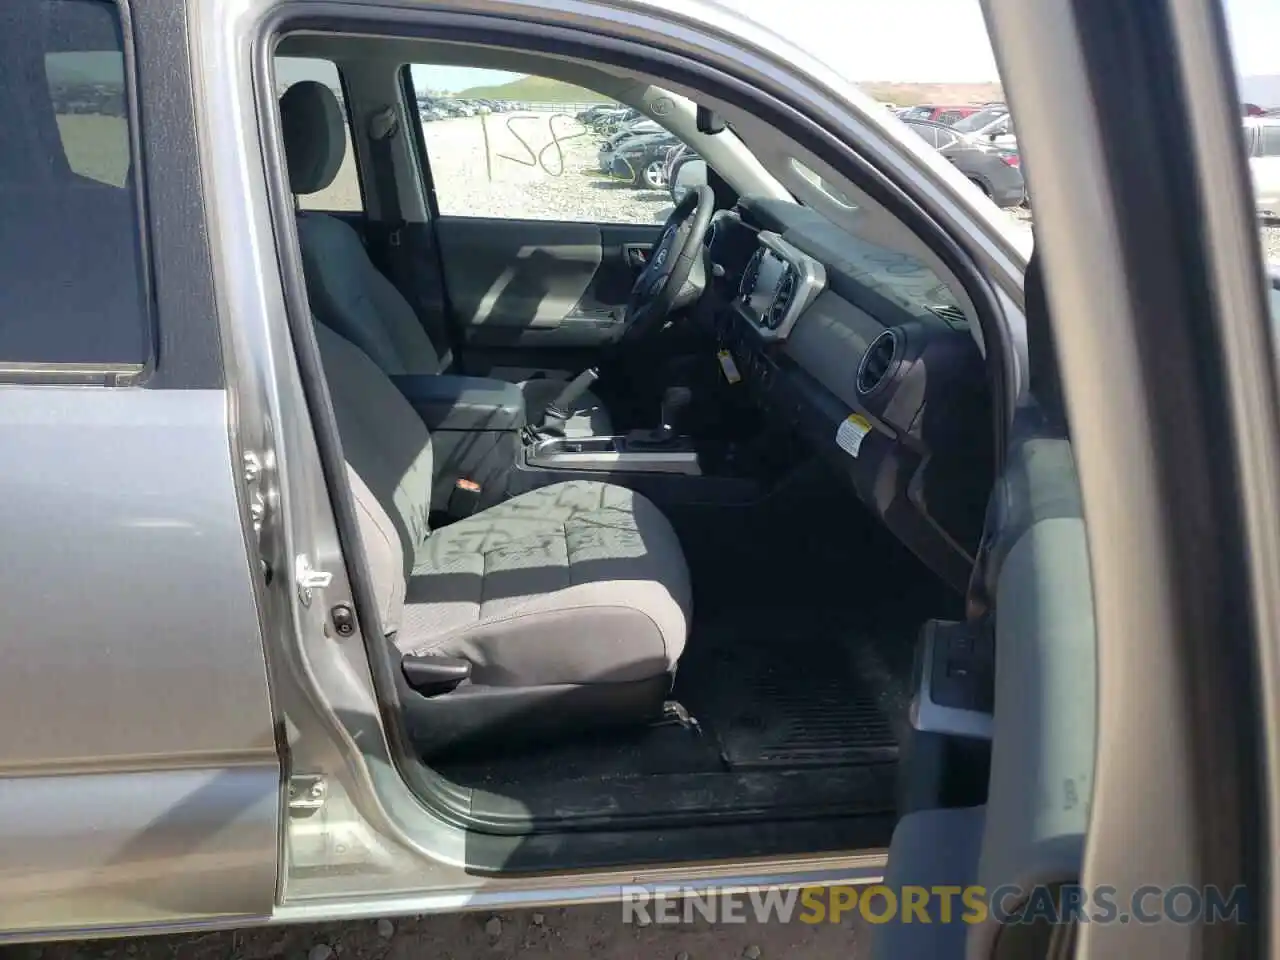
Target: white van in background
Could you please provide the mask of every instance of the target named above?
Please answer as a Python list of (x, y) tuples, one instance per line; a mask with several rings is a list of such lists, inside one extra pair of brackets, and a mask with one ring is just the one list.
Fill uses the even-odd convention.
[(1255, 199), (1258, 215), (1265, 220), (1280, 220), (1280, 116), (1245, 117), (1243, 122)]

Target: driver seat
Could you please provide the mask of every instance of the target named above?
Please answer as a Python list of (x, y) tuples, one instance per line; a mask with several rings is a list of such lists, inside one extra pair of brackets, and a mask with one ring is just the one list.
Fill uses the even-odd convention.
[[(434, 375), (447, 372), (447, 365), (403, 294), (373, 265), (356, 231), (341, 219), (322, 213), (299, 210), (297, 225), (309, 300), (314, 313), (322, 323), (362, 349), (388, 375)], [(331, 89), (318, 81), (302, 81), (291, 85), (280, 100), (282, 128), (291, 188), (295, 195), (314, 194), (331, 185), (345, 160), (346, 146), (343, 111)], [(566, 436), (612, 435), (611, 420), (598, 398), (588, 392), (577, 398), (563, 429)], [(566, 383), (548, 377), (520, 382), (528, 423), (539, 424), (548, 405), (559, 395)]]

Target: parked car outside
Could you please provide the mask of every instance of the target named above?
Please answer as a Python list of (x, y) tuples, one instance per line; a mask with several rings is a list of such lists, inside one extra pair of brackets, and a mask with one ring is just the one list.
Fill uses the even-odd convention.
[(950, 125), (983, 109), (980, 105), (952, 105), (922, 104), (910, 108), (902, 115), (904, 119), (918, 119), (938, 122)]
[(1243, 118), (1243, 129), (1248, 156), (1256, 209), (1259, 216), (1268, 220), (1280, 219), (1280, 116), (1252, 116)]
[(940, 123), (907, 119), (904, 123), (933, 146), (998, 206), (1003, 208), (1017, 206), (1024, 202), (1026, 195), (1025, 181), (1020, 168), (1020, 158), (1017, 153), (956, 132), (953, 128)]
[(636, 110), (631, 108), (623, 108), (601, 114), (593, 124), (594, 129), (602, 136), (611, 136), (640, 122), (653, 123)]
[(598, 152), (598, 162), (601, 172), (609, 173), (612, 169), (614, 153), (626, 142), (636, 137), (651, 135), (664, 132), (662, 127), (655, 121), (645, 119), (634, 122), (618, 130), (601, 143)]
[(976, 138), (980, 138), (999, 146), (1014, 149), (1017, 143), (1011, 114), (1007, 106), (1003, 104), (993, 104), (976, 113), (963, 118), (951, 125), (955, 131)]
[(638, 188), (661, 189), (667, 185), (665, 170), (668, 149), (681, 144), (678, 139), (666, 131), (636, 136), (623, 141), (611, 155), (609, 174), (614, 178), (625, 181)]

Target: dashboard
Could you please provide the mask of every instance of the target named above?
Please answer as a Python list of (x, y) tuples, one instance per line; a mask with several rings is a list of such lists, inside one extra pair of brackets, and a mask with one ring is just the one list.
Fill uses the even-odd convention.
[(746, 197), (732, 210), (718, 213), (707, 246), (724, 305), (717, 317), (717, 336), (764, 415), (778, 426), (800, 435), (849, 482), (864, 504), (945, 581), (964, 590), (982, 531), (986, 503), (993, 480), (992, 415), (984, 361), (962, 310), (945, 284), (920, 260), (850, 235), (808, 208), (781, 201)]

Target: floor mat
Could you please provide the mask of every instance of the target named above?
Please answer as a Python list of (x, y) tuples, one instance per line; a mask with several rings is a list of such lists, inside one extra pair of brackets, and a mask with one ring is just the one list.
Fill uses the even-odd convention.
[(696, 625), (687, 660), (681, 666), (676, 694), (719, 743), (724, 762), (736, 770), (852, 765), (896, 760), (907, 706), (909, 662), (902, 653), (910, 650), (909, 637), (895, 636), (882, 642), (853, 631), (841, 611), (806, 612), (802, 619), (793, 611), (737, 610)]

